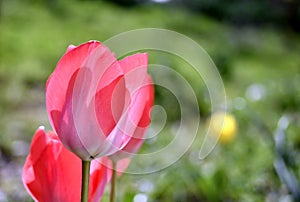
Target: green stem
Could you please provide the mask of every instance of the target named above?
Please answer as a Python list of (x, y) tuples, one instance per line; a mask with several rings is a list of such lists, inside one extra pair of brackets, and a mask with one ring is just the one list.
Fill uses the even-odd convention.
[(89, 188), (89, 183), (90, 169), (90, 165), (91, 161), (86, 161), (82, 160), (82, 176), (81, 193), (81, 202), (88, 202)]
[(110, 202), (115, 202), (115, 197), (116, 181), (116, 168), (115, 164), (116, 165), (114, 161), (112, 163), (112, 176), (111, 183), (110, 198)]

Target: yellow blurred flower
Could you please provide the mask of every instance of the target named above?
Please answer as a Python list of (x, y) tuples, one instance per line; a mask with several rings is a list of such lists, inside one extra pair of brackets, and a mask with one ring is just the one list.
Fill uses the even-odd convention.
[(230, 114), (225, 114), (221, 112), (219, 112), (214, 114), (213, 114), (210, 121), (210, 125), (212, 134), (215, 138), (219, 138), (220, 142), (223, 143), (228, 143), (234, 140), (235, 137), (237, 132), (237, 124), (236, 120), (234, 116)]

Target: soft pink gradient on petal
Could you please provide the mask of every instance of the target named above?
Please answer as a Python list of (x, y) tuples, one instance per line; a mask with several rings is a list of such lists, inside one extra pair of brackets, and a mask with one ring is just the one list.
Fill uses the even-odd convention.
[(134, 100), (136, 100), (135, 104), (139, 104), (140, 102), (145, 103), (142, 114), (139, 120), (134, 132), (132, 136), (128, 142), (121, 150), (110, 156), (112, 160), (117, 161), (128, 158), (135, 154), (141, 146), (144, 141), (144, 137), (146, 130), (150, 123), (150, 115), (151, 109), (153, 105), (154, 99), (154, 90), (152, 80), (150, 76), (147, 76), (147, 80), (146, 85), (141, 88), (140, 88), (139, 92), (135, 98)]
[(136, 142), (139, 142), (135, 148), (140, 148), (140, 141), (134, 141), (130, 142), (133, 137), (137, 139), (143, 136), (145, 130), (148, 125), (141, 122), (145, 116), (145, 109), (147, 108), (148, 98), (144, 87), (149, 85), (149, 76), (147, 72), (148, 64), (148, 57), (147, 53), (138, 53), (127, 57), (117, 62), (115, 56), (109, 49), (99, 42), (95, 41), (90, 41), (77, 47), (73, 45), (69, 46), (65, 54), (58, 63), (56, 68), (48, 80), (46, 87), (46, 102), (47, 110), (51, 125), (58, 135), (65, 147), (84, 160), (88, 160), (102, 156), (106, 156), (111, 155)]
[[(61, 111), (65, 103), (66, 93), (71, 79), (75, 72), (79, 69), (81, 65), (86, 59), (89, 54), (96, 48), (100, 45), (100, 42), (95, 41), (91, 41), (77, 47), (73, 47), (68, 49), (67, 53), (61, 58), (56, 67), (54, 71), (49, 78), (46, 85), (46, 102), (48, 114), (53, 110), (57, 110)], [(49, 115), (52, 124), (51, 114), (49, 114)]]

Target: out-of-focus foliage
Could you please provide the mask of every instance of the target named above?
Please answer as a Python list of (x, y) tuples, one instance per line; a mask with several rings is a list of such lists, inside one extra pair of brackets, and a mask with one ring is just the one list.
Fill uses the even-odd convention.
[(277, 0), (273, 1), (269, 0), (264, 1), (256, 0), (249, 1), (245, 0), (217, 0), (213, 1), (197, 0), (190, 0), (186, 1), (180, 1), (184, 4), (189, 8), (195, 11), (204, 13), (213, 17), (219, 20), (226, 21), (237, 24), (241, 25), (246, 24), (257, 24), (261, 25), (266, 24), (271, 24), (275, 26), (279, 26), (288, 27), (299, 31), (300, 13), (300, 6), (299, 1), (295, 0), (287, 1), (281, 0)]
[[(169, 6), (179, 7), (183, 7), (190, 11), (207, 15), (213, 18), (222, 22), (229, 22), (240, 26), (243, 25), (255, 24), (256, 25), (266, 25), (264, 24), (272, 25), (276, 27), (280, 27), (292, 29), (299, 32), (300, 30), (300, 2), (297, 0), (267, 0), (263, 1), (259, 0), (209, 0), (211, 1), (203, 0), (165, 0), (164, 2), (167, 2)], [(114, 0), (110, 1), (122, 6), (135, 6), (138, 4), (150, 4), (153, 2), (162, 2), (158, 0), (151, 1), (151, 0)]]
[[(276, 129), (278, 120), (284, 115), (291, 117), (291, 122), (286, 132), (289, 167), (300, 180), (300, 160), (299, 156), (300, 142), (300, 89), (300, 38), (298, 34), (280, 26), (275, 28), (267, 23), (257, 28), (256, 23), (263, 19), (273, 24), (283, 25), (286, 21), (280, 19), (286, 19), (281, 11), (284, 7), (272, 10), (267, 5), (277, 5), (276, 1), (235, 1), (225, 4), (226, 1), (189, 1), (185, 4), (198, 11), (190, 13), (188, 9), (181, 9), (179, 1), (172, 1), (164, 5), (149, 3), (136, 4), (132, 7), (120, 7), (108, 1), (44, 0), (1, 0), (0, 5), (0, 142), (0, 201), (31, 201), (21, 183), (20, 173), (34, 130), (40, 125), (46, 125), (46, 129), (50, 130), (45, 109), (44, 93), (46, 81), (66, 47), (71, 43), (76, 45), (91, 39), (103, 41), (121, 32), (144, 27), (155, 27), (171, 29), (186, 35), (200, 44), (212, 58), (220, 72), (226, 88), (229, 109), (239, 125), (235, 139), (227, 144), (218, 145), (207, 159), (200, 161), (198, 155), (206, 126), (205, 121), (211, 116), (209, 95), (202, 80), (195, 76), (195, 72), (187, 63), (169, 54), (149, 51), (150, 63), (157, 63), (171, 67), (184, 77), (196, 92), (202, 117), (197, 137), (192, 146), (179, 161), (162, 171), (148, 175), (123, 175), (118, 184), (118, 201), (132, 201), (140, 195), (152, 201), (292, 201), (289, 190), (279, 179), (273, 166), (275, 153), (273, 133)], [(172, 141), (174, 131), (180, 115), (176, 98), (164, 88), (156, 87), (156, 103), (165, 107), (168, 117), (166, 126), (156, 139), (146, 142), (140, 152), (156, 151)], [(256, 22), (237, 26), (220, 22), (220, 16), (235, 22)], [(285, 5), (297, 2), (288, 0)], [(164, 79), (173, 79), (171, 74)], [(107, 193), (103, 201), (107, 201)], [(191, 120), (194, 115), (191, 111)]]

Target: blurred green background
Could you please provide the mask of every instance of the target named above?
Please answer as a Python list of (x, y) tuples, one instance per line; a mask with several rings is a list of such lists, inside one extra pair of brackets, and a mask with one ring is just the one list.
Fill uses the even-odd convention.
[[(39, 125), (45, 125), (47, 130), (51, 130), (47, 117), (45, 107), (45, 82), (69, 44), (77, 45), (92, 39), (103, 41), (119, 33), (139, 28), (153, 27), (170, 29), (182, 33), (199, 43), (208, 53), (218, 67), (226, 88), (229, 111), (235, 118), (238, 124), (236, 135), (231, 141), (218, 145), (209, 157), (202, 161), (197, 158), (204, 131), (211, 113), (209, 96), (203, 84), (183, 61), (166, 54), (150, 53), (150, 63), (160, 63), (173, 68), (186, 78), (196, 91), (201, 113), (201, 122), (197, 138), (192, 146), (181, 159), (166, 169), (152, 174), (139, 176), (125, 175), (120, 178), (118, 184), (118, 201), (176, 201), (180, 202), (189, 201), (299, 201), (299, 189), (297, 179), (300, 179), (300, 113), (300, 11), (299, 0), (254, 1), (238, 0), (213, 1), (195, 0), (186, 1), (180, 0), (163, 1), (131, 0), (100, 1), (94, 0), (87, 1), (81, 0), (0, 0), (0, 161), (0, 201), (31, 201), (22, 184), (21, 177), (22, 167), (27, 154), (33, 133)], [(141, 152), (153, 151), (162, 147), (172, 140), (172, 130), (180, 118), (177, 100), (163, 89), (156, 88), (156, 104), (164, 106), (168, 116), (166, 126), (155, 141), (146, 141)], [(281, 167), (276, 170), (273, 163), (281, 159), (288, 170)], [(277, 129), (277, 137), (284, 137), (275, 144), (274, 134)], [(295, 181), (287, 180), (282, 175), (289, 176)], [(107, 191), (102, 201), (107, 201)]]

